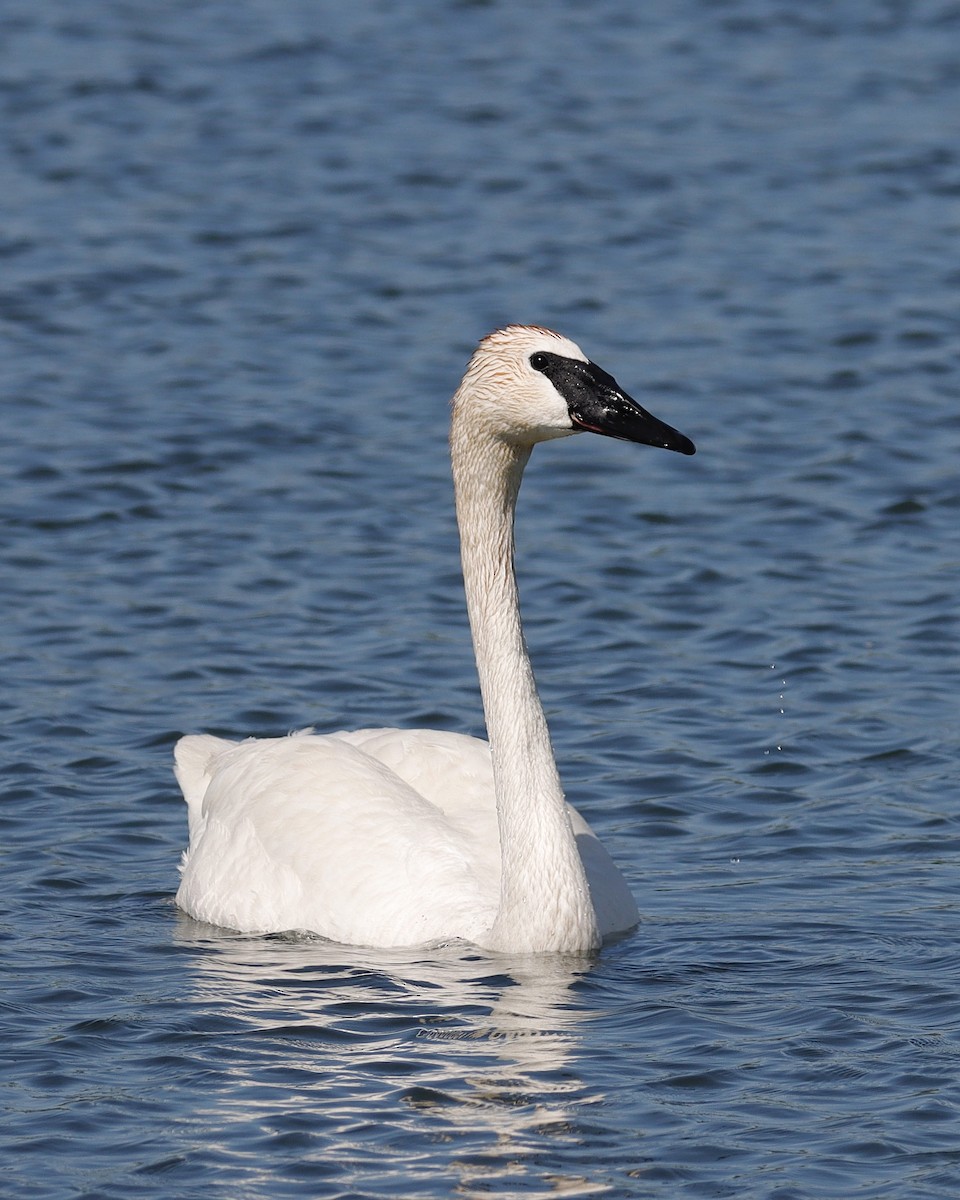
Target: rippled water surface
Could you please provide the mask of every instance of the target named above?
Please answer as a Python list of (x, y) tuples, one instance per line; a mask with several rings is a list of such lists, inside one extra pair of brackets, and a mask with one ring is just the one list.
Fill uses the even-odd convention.
[[(0, 249), (2, 810), (2, 1194), (17, 1198), (558, 1196), (952, 1199), (960, 1193), (958, 702), (960, 230), (960, 6), (946, 1), (489, 3), (61, 0), (7, 0), (0, 14)], [(530, 641), (567, 788), (624, 868), (644, 913), (640, 929), (588, 961), (496, 959), (456, 946), (430, 953), (367, 953), (294, 937), (250, 938), (194, 924), (172, 904), (187, 821), (169, 767), (178, 734), (203, 729), (237, 736), (379, 724), (482, 730), (462, 601), (445, 448), (447, 400), (478, 337), (517, 319), (561, 328), (655, 412), (698, 442), (694, 460), (587, 436), (539, 448), (520, 499), (521, 582)]]

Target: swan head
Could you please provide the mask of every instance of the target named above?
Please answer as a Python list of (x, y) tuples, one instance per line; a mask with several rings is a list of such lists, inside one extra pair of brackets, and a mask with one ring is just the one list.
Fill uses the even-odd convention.
[(453, 401), (454, 418), (516, 445), (527, 446), (584, 431), (673, 450), (690, 456), (696, 452), (692, 441), (645, 410), (623, 390), (613, 377), (590, 360), (574, 342), (551, 330), (536, 326), (510, 325), (483, 338), (475, 352)]

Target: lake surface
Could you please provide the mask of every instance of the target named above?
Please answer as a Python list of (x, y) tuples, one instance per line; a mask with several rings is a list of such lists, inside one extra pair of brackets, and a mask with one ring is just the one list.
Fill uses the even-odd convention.
[[(609, 1197), (912, 1200), (960, 1195), (960, 722), (958, 718), (960, 543), (960, 5), (944, 2), (451, 3), (6, 0), (0, 15), (1, 681), (2, 1195), (16, 1198)], [(230, 736), (387, 724), (483, 732), (460, 583), (445, 444), (448, 399), (478, 338), (509, 321), (547, 323), (576, 340), (646, 406), (698, 443), (694, 460), (587, 436), (539, 448), (520, 497), (520, 571), (527, 630), (567, 790), (624, 869), (644, 915), (639, 929), (589, 960), (493, 958), (464, 947), (374, 954), (295, 936), (255, 938), (195, 924), (172, 904), (187, 818), (169, 767), (176, 737), (200, 729)]]

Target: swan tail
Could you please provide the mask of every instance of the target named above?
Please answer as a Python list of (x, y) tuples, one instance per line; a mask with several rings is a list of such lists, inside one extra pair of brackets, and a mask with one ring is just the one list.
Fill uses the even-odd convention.
[(202, 828), (202, 804), (209, 784), (213, 776), (213, 765), (224, 752), (233, 748), (237, 743), (210, 735), (187, 735), (178, 741), (174, 750), (174, 772), (188, 808), (188, 819), (191, 843)]

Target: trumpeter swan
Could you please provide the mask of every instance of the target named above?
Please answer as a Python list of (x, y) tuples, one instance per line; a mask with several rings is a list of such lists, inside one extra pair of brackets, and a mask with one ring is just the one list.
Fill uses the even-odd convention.
[(512, 325), (481, 340), (453, 399), (450, 443), (465, 590), (489, 743), (465, 735), (427, 730), (374, 729), (233, 742), (206, 735), (184, 736), (175, 747), (176, 775), (188, 806), (189, 848), (184, 854), (177, 904), (196, 919), (248, 932), (310, 931), (345, 944), (398, 947), (460, 939), (493, 951), (582, 953), (598, 947), (603, 936), (632, 928), (640, 914), (618, 869), (580, 815), (565, 801), (522, 632), (514, 567), (514, 511), (522, 474), (534, 444), (584, 430), (693, 455), (692, 441), (646, 412), (572, 342), (545, 328)]

